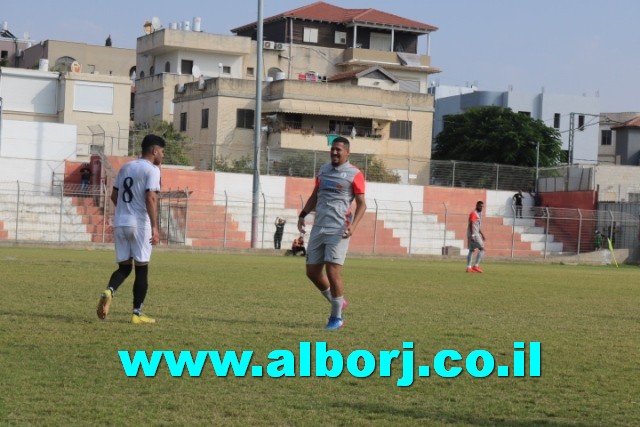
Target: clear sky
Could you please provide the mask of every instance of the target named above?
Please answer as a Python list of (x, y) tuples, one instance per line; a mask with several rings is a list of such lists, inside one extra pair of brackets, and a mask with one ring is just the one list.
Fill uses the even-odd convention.
[[(640, 37), (637, 20), (640, 15), (640, 0), (615, 0), (608, 2), (597, 0), (405, 0), (330, 0), (333, 5), (349, 8), (373, 8), (436, 26), (440, 29), (431, 35), (432, 65), (443, 71), (431, 78), (440, 84), (464, 86), (473, 84), (482, 90), (507, 90), (511, 85), (516, 91), (539, 92), (544, 88), (545, 92), (554, 94), (599, 96), (601, 112), (640, 112), (640, 56), (638, 52)], [(96, 2), (85, 0), (5, 0), (0, 10), (0, 21), (6, 21), (11, 32), (21, 39), (26, 32), (36, 42), (49, 39), (102, 45), (110, 33), (115, 47), (135, 48), (136, 38), (143, 35), (143, 23), (157, 15), (165, 28), (171, 23), (201, 17), (203, 31), (221, 34), (231, 34), (229, 29), (256, 21), (258, 0), (247, 0), (186, 2), (134, 0), (104, 0)], [(264, 17), (270, 16), (312, 3), (311, 0), (264, 0)], [(420, 53), (426, 53), (426, 37), (422, 36)]]

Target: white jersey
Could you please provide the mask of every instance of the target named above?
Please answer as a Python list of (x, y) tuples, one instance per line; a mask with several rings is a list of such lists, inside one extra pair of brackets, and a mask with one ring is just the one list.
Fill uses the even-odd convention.
[(160, 169), (148, 160), (144, 159), (138, 159), (129, 162), (122, 167), (119, 172), (115, 183), (114, 188), (118, 190), (118, 197), (114, 219), (114, 227), (131, 226), (143, 226), (151, 223), (146, 206), (146, 192), (151, 191), (160, 192)]

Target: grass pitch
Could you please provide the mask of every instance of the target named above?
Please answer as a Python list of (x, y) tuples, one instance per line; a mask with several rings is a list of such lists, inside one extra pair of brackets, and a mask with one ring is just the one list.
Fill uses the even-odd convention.
[[(348, 258), (344, 271), (347, 298), (346, 325), (340, 332), (323, 331), (330, 306), (305, 278), (303, 258), (157, 251), (152, 258), (146, 313), (159, 319), (156, 325), (130, 325), (132, 277), (119, 289), (106, 322), (98, 320), (94, 309), (114, 267), (113, 252), (2, 247), (0, 251), (0, 425), (312, 425), (382, 425), (565, 426), (640, 425), (640, 300), (638, 267), (571, 266), (484, 262), (485, 274), (465, 274), (464, 262), (406, 259)], [(465, 355), (476, 348), (490, 351), (499, 363), (508, 364), (513, 357), (513, 341), (542, 342), (542, 375), (537, 378), (500, 378), (495, 374), (481, 380), (464, 373), (452, 380), (438, 377), (416, 378), (412, 387), (396, 387), (401, 368), (395, 365), (391, 377), (355, 378), (345, 373), (338, 378), (218, 378), (206, 367), (201, 377), (173, 377), (162, 366), (155, 377), (126, 377), (117, 350), (191, 350), (254, 350), (253, 362), (266, 365), (268, 352), (282, 348), (297, 353), (300, 341), (323, 342), (345, 355), (359, 348), (378, 354), (380, 350), (402, 349), (402, 341), (413, 341), (416, 364), (430, 364), (438, 350), (454, 349)]]

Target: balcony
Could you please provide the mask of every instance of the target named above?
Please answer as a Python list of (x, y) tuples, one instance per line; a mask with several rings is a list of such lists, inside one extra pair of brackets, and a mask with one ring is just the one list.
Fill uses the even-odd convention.
[(199, 51), (209, 53), (219, 53), (235, 55), (246, 55), (251, 53), (251, 39), (244, 37), (221, 35), (201, 32), (189, 31), (175, 30), (164, 28), (147, 35), (138, 38), (136, 51), (138, 55), (149, 55), (156, 56), (177, 51)]
[[(441, 70), (431, 66), (430, 55), (410, 54), (398, 52), (379, 51), (375, 50), (356, 48), (349, 48), (344, 50), (342, 66), (353, 65), (380, 65), (388, 69), (410, 69), (414, 71), (421, 71), (429, 73), (437, 73)], [(405, 57), (402, 61), (400, 56)]]

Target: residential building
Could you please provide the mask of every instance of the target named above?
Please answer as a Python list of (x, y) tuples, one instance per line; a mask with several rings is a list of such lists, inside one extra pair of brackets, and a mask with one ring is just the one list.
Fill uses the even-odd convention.
[[(130, 100), (131, 82), (129, 77), (67, 72), (63, 73), (40, 70), (31, 70), (3, 67), (0, 71), (0, 92), (2, 96), (2, 111), (0, 127), (3, 132), (0, 142), (7, 148), (8, 141), (4, 139), (5, 123), (9, 121), (29, 123), (34, 128), (46, 123), (71, 125), (75, 127), (74, 150), (66, 154), (81, 161), (87, 161), (90, 155), (100, 153), (119, 156), (127, 155), (130, 119)], [(44, 145), (50, 135), (40, 135), (42, 139), (36, 144)]]
[[(621, 165), (629, 165), (638, 166), (637, 162), (633, 164), (627, 163), (629, 159), (629, 154), (635, 154), (627, 150), (631, 147), (618, 147), (618, 134), (623, 134), (627, 137), (631, 129), (633, 129), (633, 120), (640, 117), (640, 112), (629, 112), (609, 113), (601, 113), (600, 118), (600, 133), (598, 157), (598, 162), (602, 164)], [(628, 139), (623, 139), (620, 143), (628, 143)], [(626, 122), (630, 122), (631, 127), (625, 126)]]
[(11, 32), (8, 27), (8, 23), (5, 21), (1, 23), (0, 32), (0, 67), (5, 67), (9, 66), (14, 67), (20, 67), (21, 65), (25, 49), (26, 49), (32, 46), (32, 41), (28, 39), (28, 35), (22, 38), (18, 37)]
[(543, 91), (539, 93), (518, 92), (513, 90), (503, 91), (482, 91), (474, 87), (468, 88), (462, 88), (458, 94), (451, 95), (451, 88), (434, 86), (428, 90), (434, 95), (436, 108), (433, 133), (434, 138), (444, 129), (444, 119), (447, 115), (463, 113), (472, 107), (495, 106), (509, 108), (514, 112), (526, 114), (535, 119), (543, 121), (546, 125), (555, 128), (560, 132), (562, 143), (562, 149), (566, 151), (566, 157), (569, 164), (594, 164), (598, 162), (599, 122), (600, 118), (599, 101), (597, 97), (551, 94)]
[[(272, 151), (269, 161), (276, 162), (282, 150), (326, 150), (331, 135), (340, 134), (353, 137), (352, 153), (377, 155), (407, 181), (422, 172), (410, 163), (425, 165), (431, 154), (431, 124), (433, 117), (433, 97), (427, 93), (427, 76), (441, 71), (431, 66), (429, 54), (418, 54), (418, 37), (436, 31), (435, 27), (372, 9), (347, 9), (320, 2), (264, 19), (264, 40), (260, 42), (263, 53), (263, 122), (267, 146)], [(154, 118), (171, 121), (195, 143), (191, 154), (195, 167), (210, 170), (215, 158), (235, 158), (252, 153), (257, 63), (256, 22), (232, 30), (237, 36), (225, 36), (167, 28), (160, 28), (137, 40), (136, 123), (150, 123)]]

